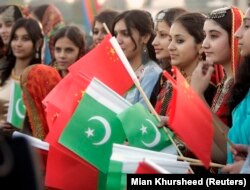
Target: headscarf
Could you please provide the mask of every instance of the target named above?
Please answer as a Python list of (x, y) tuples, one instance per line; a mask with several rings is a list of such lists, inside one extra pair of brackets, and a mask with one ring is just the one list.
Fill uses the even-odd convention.
[[(210, 19), (216, 19), (214, 20), (224, 17), (228, 9), (229, 10), (230, 8), (232, 17), (231, 22), (232, 22), (231, 24), (232, 26), (230, 38), (231, 44), (231, 66), (234, 78), (235, 79), (236, 72), (238, 67), (240, 63), (240, 57), (238, 46), (238, 40), (234, 35), (237, 30), (240, 26), (243, 20), (243, 13), (237, 7), (233, 7), (227, 7), (219, 9), (217, 9), (211, 12), (209, 16)], [(220, 73), (219, 73), (219, 75), (224, 75)]]
[(46, 116), (43, 104), (42, 103), (43, 100), (52, 89), (57, 85), (61, 78), (57, 70), (52, 67), (46, 65), (38, 64), (27, 67), (24, 71), (21, 76), (21, 85), (23, 92), (23, 98), (31, 126), (32, 134), (33, 136), (43, 140), (46, 136), (49, 130), (46, 120)]
[[(48, 46), (46, 50), (45, 48), (46, 58), (50, 57), (50, 62), (54, 55), (54, 45), (53, 47), (54, 41), (54, 36), (56, 32), (64, 26), (64, 22), (63, 17), (61, 13), (58, 8), (51, 4), (49, 4), (44, 13), (42, 18), (41, 23), (43, 27), (43, 31), (45, 35)], [(49, 48), (49, 53), (48, 51)], [(50, 56), (49, 54), (50, 51)]]
[(44, 34), (49, 38), (54, 35), (56, 30), (63, 24), (63, 17), (61, 13), (54, 5), (50, 4), (45, 11), (43, 16), (42, 19), (41, 23), (43, 27)]

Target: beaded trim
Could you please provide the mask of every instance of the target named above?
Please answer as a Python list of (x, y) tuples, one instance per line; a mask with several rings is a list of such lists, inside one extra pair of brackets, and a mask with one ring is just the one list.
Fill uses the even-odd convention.
[(208, 18), (211, 19), (221, 18), (225, 16), (228, 10), (230, 10), (230, 7), (222, 7), (224, 8), (220, 8), (213, 11), (208, 15)]

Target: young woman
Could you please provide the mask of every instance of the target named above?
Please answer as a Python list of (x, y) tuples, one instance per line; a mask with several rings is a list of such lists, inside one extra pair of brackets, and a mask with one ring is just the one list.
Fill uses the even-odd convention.
[[(228, 135), (231, 142), (239, 144), (249, 144), (249, 133), (248, 129), (249, 122), (247, 104), (248, 100), (248, 96), (247, 94), (249, 90), (248, 73), (249, 69), (245, 63), (242, 65), (238, 75), (234, 79), (234, 75), (238, 65), (237, 52), (238, 50), (236, 42), (233, 35), (233, 31), (236, 31), (241, 21), (242, 16), (237, 8), (231, 7), (217, 10), (211, 13), (211, 15), (204, 26), (206, 34), (206, 39), (204, 42), (204, 48), (208, 58), (205, 62), (201, 62), (193, 74), (192, 81), (192, 86), (202, 97), (202, 94), (213, 69), (211, 68), (213, 63), (222, 64), (225, 69), (225, 77), (224, 82), (218, 89), (213, 104), (218, 111), (211, 110), (217, 115), (213, 115), (214, 125), (214, 139), (212, 160), (223, 163), (228, 159), (228, 163), (232, 163), (232, 156), (226, 148), (227, 141), (221, 131), (222, 130), (226, 133), (229, 131)], [(223, 124), (220, 119), (226, 118), (223, 115), (231, 116), (232, 113), (232, 129), (228, 130), (231, 125), (227, 126), (224, 123), (229, 123), (227, 119)], [(239, 42), (240, 48), (243, 41), (240, 37), (237, 38), (242, 40)], [(241, 55), (246, 56), (249, 54), (243, 54), (242, 49)], [(222, 115), (218, 114), (219, 111), (224, 114)], [(243, 26), (248, 26), (244, 24)]]
[[(156, 35), (152, 43), (153, 46), (156, 54), (156, 57), (162, 69), (167, 71), (171, 73), (170, 55), (168, 49), (169, 43), (170, 45), (169, 31), (172, 24), (175, 19), (180, 15), (186, 12), (184, 9), (180, 8), (170, 8), (172, 9), (163, 10), (159, 12), (156, 16), (155, 21), (155, 29)], [(155, 107), (156, 112), (161, 115), (166, 115), (166, 111), (170, 100), (172, 95), (172, 86), (164, 76), (160, 75), (160, 76), (152, 92), (150, 100)], [(152, 99), (155, 98), (156, 96), (156, 99)]]
[(23, 17), (21, 10), (17, 6), (13, 5), (7, 5), (5, 6), (1, 6), (0, 9), (0, 36), (5, 46), (9, 45), (7, 44), (9, 43), (11, 30), (14, 24), (18, 19)]
[(239, 64), (238, 46), (236, 38), (234, 37), (234, 33), (240, 25), (242, 20), (242, 14), (238, 8), (232, 7), (228, 7), (219, 9), (212, 11), (208, 18), (205, 22), (204, 27), (205, 38), (203, 42), (203, 48), (206, 55), (206, 60), (214, 64), (218, 65), (222, 65), (224, 70), (224, 77), (221, 82), (218, 86), (217, 91), (212, 103), (211, 109), (226, 125), (231, 126), (231, 122), (232, 118), (227, 105), (228, 98), (231, 90), (234, 83), (235, 74)]
[(4, 5), (0, 7), (0, 70), (3, 65), (3, 64), (6, 60), (7, 48), (10, 38), (11, 29), (16, 21), (18, 19), (23, 17), (21, 10), (17, 6), (13, 5)]
[(30, 65), (38, 63), (41, 63), (40, 55), (43, 38), (42, 32), (38, 24), (35, 20), (31, 19), (19, 18), (13, 26), (10, 37), (9, 48), (6, 61), (4, 64), (0, 77), (0, 101), (1, 105), (0, 107), (5, 109), (1, 109), (0, 121), (6, 121), (7, 109), (10, 96), (10, 89), (11, 83), (15, 82), (19, 83), (20, 76), (25, 68)]
[(94, 18), (92, 30), (93, 36), (92, 35), (93, 41), (93, 43), (92, 48), (99, 44), (104, 38), (104, 37), (107, 33), (103, 25), (103, 23), (105, 23), (110, 31), (111, 31), (113, 22), (115, 18), (115, 17), (120, 13), (116, 11), (111, 9), (104, 9), (106, 10), (102, 10), (98, 15), (97, 14)]
[(63, 78), (68, 72), (68, 67), (72, 64), (74, 63), (85, 54), (85, 44), (84, 35), (82, 31), (76, 26), (66, 26), (58, 30), (54, 37), (54, 55), (55, 59), (54, 63), (60, 74)]
[[(113, 35), (115, 35), (120, 45), (138, 78), (140, 82), (142, 87), (148, 98), (150, 98), (153, 88), (157, 81), (162, 70), (155, 61), (156, 59), (152, 44), (152, 40), (154, 39), (154, 26), (153, 21), (151, 15), (147, 12), (140, 10), (128, 10), (130, 11), (125, 11), (120, 14), (115, 18), (112, 30)], [(133, 104), (140, 102), (146, 107), (147, 107), (145, 102), (142, 97), (138, 89), (132, 88), (124, 97)]]

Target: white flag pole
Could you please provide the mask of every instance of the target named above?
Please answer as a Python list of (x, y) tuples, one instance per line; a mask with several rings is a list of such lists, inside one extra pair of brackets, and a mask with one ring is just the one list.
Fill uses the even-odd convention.
[[(121, 60), (124, 66), (128, 72), (132, 79), (135, 85), (141, 94), (147, 106), (153, 115), (155, 115), (155, 116), (160, 123), (161, 120), (159, 116), (153, 107), (145, 93), (141, 86), (139, 81), (132, 68), (124, 53), (115, 37), (110, 38), (110, 42), (112, 45), (117, 54)], [(184, 157), (173, 139), (170, 134), (169, 129), (164, 128), (165, 131), (172, 143), (175, 147), (177, 151), (181, 157)], [(103, 25), (107, 33), (111, 34), (106, 24), (104, 22)], [(193, 171), (190, 167), (190, 170), (193, 174)]]

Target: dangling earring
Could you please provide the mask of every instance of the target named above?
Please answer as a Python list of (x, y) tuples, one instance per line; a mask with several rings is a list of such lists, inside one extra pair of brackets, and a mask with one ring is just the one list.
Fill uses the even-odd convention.
[(39, 49), (37, 47), (35, 54), (35, 58), (38, 59), (40, 58)]

